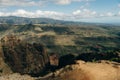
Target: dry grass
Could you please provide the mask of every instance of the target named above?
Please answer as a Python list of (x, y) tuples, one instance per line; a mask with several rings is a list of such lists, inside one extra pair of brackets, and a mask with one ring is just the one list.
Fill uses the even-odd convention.
[(91, 80), (89, 76), (91, 75), (89, 73), (89, 75), (83, 71), (81, 70), (75, 70), (67, 72), (67, 74), (65, 74), (62, 78), (62, 80)]
[(76, 36), (68, 35), (57, 35), (59, 36), (55, 36), (55, 44), (58, 45), (65, 45), (63, 46), (75, 45), (74, 41), (75, 37)]
[(80, 61), (81, 62), (77, 62), (79, 63), (71, 66), (69, 67), (72, 67), (73, 70), (65, 71), (64, 72), (60, 74), (60, 76), (62, 79), (63, 80), (120, 80), (120, 73), (119, 75), (120, 71), (120, 65), (117, 65), (117, 67), (114, 67), (115, 64), (112, 64), (108, 63), (110, 64), (106, 63), (92, 63), (86, 62), (88, 63), (83, 63)]
[(46, 31), (48, 32), (44, 32), (36, 34), (38, 37), (45, 36), (43, 35), (48, 35), (53, 36), (57, 34), (53, 31)]

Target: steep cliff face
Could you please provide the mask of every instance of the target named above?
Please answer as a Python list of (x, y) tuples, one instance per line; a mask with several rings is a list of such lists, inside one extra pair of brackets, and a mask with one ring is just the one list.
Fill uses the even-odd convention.
[(48, 54), (47, 54), (45, 49), (43, 45), (35, 43), (32, 44), (22, 41), (15, 36), (11, 35), (10, 35), (8, 36), (7, 36), (1, 39), (3, 54), (5, 56), (3, 56), (5, 61), (10, 67), (13, 71), (13, 72), (17, 72), (23, 74), (29, 74), (33, 76), (35, 75), (37, 76), (41, 74), (41, 72), (42, 74), (45, 68), (47, 63), (48, 64), (49, 63), (49, 59)]
[(0, 76), (12, 73), (12, 71), (8, 65), (7, 65), (3, 59), (3, 55), (4, 57), (1, 44), (0, 42)]

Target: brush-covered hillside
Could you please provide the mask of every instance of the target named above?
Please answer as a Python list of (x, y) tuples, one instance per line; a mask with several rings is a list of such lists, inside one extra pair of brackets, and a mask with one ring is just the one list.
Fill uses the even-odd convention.
[[(76, 55), (80, 54), (91, 53), (97, 55), (95, 54), (102, 56), (108, 56), (100, 59), (109, 59), (117, 61), (119, 61), (118, 55), (120, 51), (120, 26), (116, 26), (107, 24), (96, 24), (80, 23), (78, 24), (77, 22), (71, 25), (66, 22), (67, 21), (62, 21), (64, 24), (60, 24), (61, 21), (58, 21), (56, 22), (58, 23), (50, 23), (48, 22), (52, 21), (47, 19), (46, 21), (49, 23), (46, 23), (35, 24), (31, 22), (28, 24), (17, 24), (11, 23), (13, 24), (4, 23), (0, 24), (0, 38), (4, 37), (5, 35), (12, 34), (16, 35), (23, 40), (28, 42), (33, 43), (35, 42), (44, 44), (47, 48), (48, 53), (54, 52), (53, 51), (62, 56), (62, 55), (71, 54), (71, 53)], [(17, 22), (17, 18), (19, 23), (20, 20), (25, 18), (14, 17), (16, 20)], [(3, 21), (10, 18), (13, 20), (13, 17), (7, 17), (9, 18), (4, 18), (4, 20)], [(108, 57), (109, 54), (113, 54), (113, 55)], [(99, 60), (99, 58), (95, 58), (95, 60)], [(52, 20), (54, 22), (57, 20)], [(94, 58), (95, 57), (91, 58), (90, 59), (90, 60)], [(28, 20), (28, 22), (32, 19)], [(43, 20), (45, 19), (41, 19), (41, 21)], [(116, 57), (113, 57), (114, 56)]]
[(13, 17), (0, 17), (0, 80), (14, 80), (18, 79), (21, 80), (119, 80), (120, 78), (119, 71), (120, 73), (120, 27), (119, 25), (115, 26), (116, 25), (102, 24), (97, 24), (77, 22), (73, 22), (56, 20), (44, 18), (37, 19), (33, 18)]

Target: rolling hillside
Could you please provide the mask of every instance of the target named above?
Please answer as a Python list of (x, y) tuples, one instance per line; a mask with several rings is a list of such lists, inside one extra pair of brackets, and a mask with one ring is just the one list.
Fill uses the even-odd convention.
[[(11, 34), (19, 36), (22, 40), (29, 41), (27, 42), (33, 43), (35, 42), (44, 44), (47, 48), (48, 53), (54, 52), (60, 55), (60, 56), (68, 54), (74, 54), (76, 55), (88, 53), (100, 54), (105, 55), (113, 53), (118, 54), (120, 49), (120, 26), (109, 25), (105, 24), (99, 24), (79, 23), (79, 25), (76, 21), (76, 23), (71, 23), (72, 25), (69, 24), (70, 22), (46, 19), (41, 18), (41, 19), (38, 20), (38, 19), (15, 17), (2, 17), (4, 18), (0, 18), (0, 20), (6, 21), (6, 20), (10, 19), (14, 20), (12, 24), (0, 24), (0, 38), (1, 38), (6, 35), (10, 35)], [(118, 58), (114, 58), (110, 57), (111, 58), (116, 61), (116, 60), (119, 61)], [(40, 21), (40, 25), (36, 22), (39, 21)], [(29, 22), (25, 22), (26, 18), (28, 21)], [(24, 22), (26, 23), (24, 24), (20, 24)], [(41, 22), (45, 22), (46, 23), (41, 23)], [(33, 20), (32, 22), (29, 20)], [(61, 22), (63, 23), (65, 24), (61, 24)], [(17, 24), (14, 24), (15, 23)]]
[(0, 80), (16, 80), (14, 79), (18, 78), (21, 80), (65, 80), (69, 78), (69, 79), (77, 80), (112, 80), (119, 79), (120, 77), (118, 74), (120, 70), (120, 26), (111, 25), (105, 24), (95, 24), (85, 23), (71, 22), (61, 21), (50, 19), (33, 19), (29, 18), (13, 17), (2, 17), (4, 18), (0, 18), (1, 22), (0, 27), (0, 40), (1, 38), (0, 45)]

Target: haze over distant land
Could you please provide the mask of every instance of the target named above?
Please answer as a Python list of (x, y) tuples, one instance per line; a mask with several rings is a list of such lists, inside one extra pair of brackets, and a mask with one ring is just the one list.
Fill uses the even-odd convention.
[(17, 16), (21, 17), (36, 18), (51, 18), (61, 20), (77, 21), (84, 22), (89, 22), (106, 23), (112, 23), (116, 24), (120, 23), (120, 0), (19, 0), (1, 0), (0, 3), (0, 16)]

